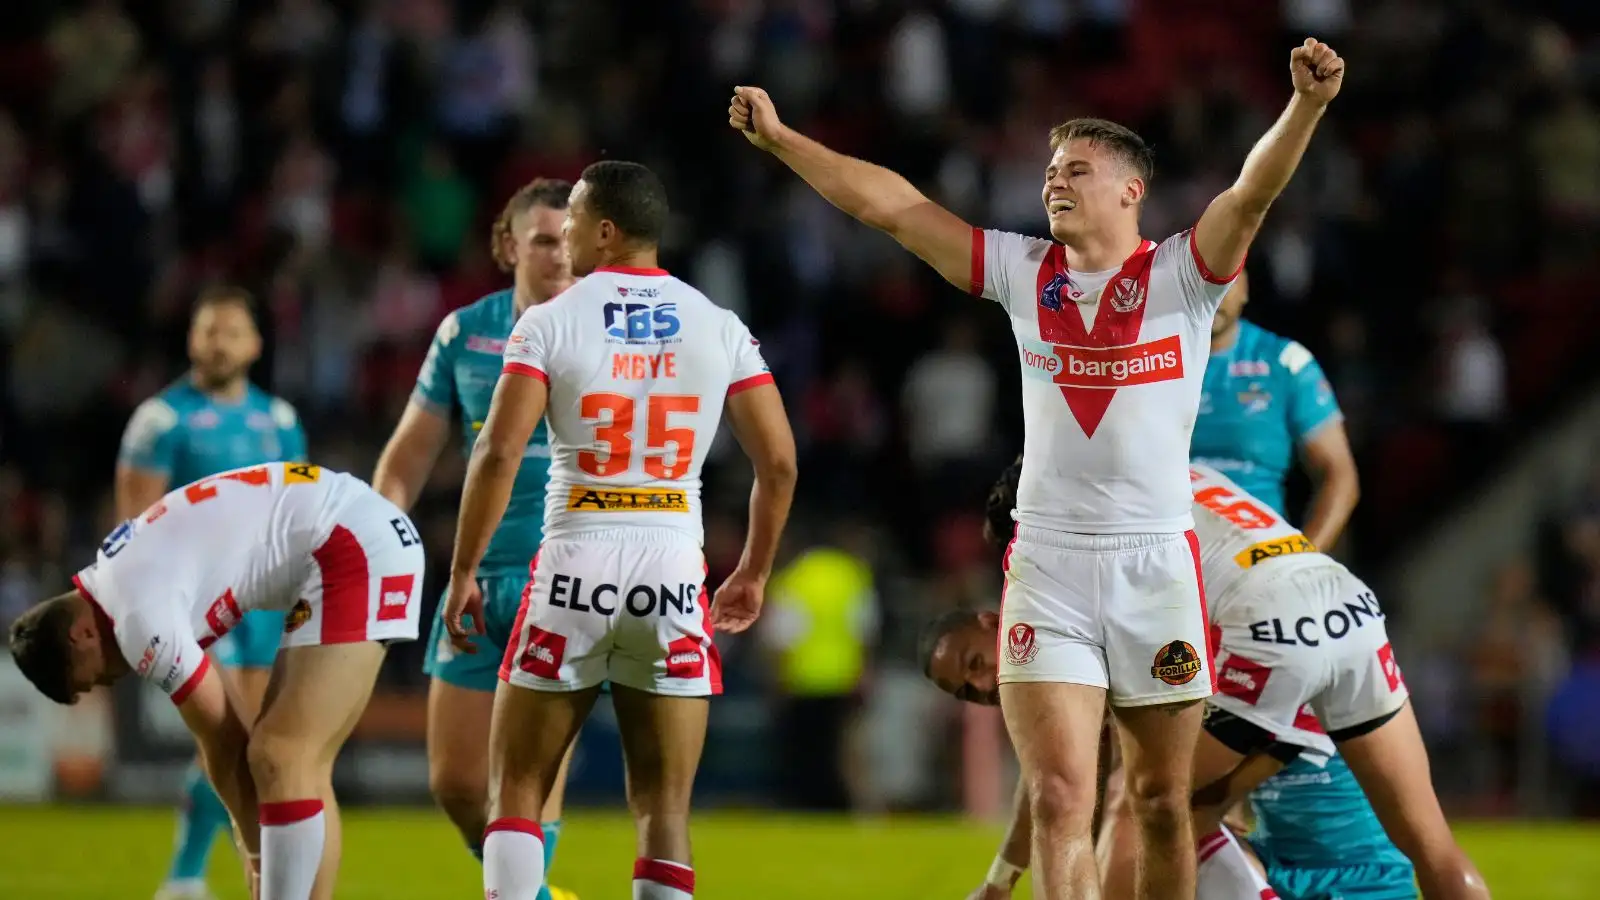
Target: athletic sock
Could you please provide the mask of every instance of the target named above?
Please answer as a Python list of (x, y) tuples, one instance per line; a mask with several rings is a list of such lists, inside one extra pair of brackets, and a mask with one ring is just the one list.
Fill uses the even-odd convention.
[(326, 823), (323, 804), (320, 799), (301, 800), (260, 804), (261, 842), (261, 900), (307, 900), (311, 895), (324, 848)]
[(543, 835), (544, 882), (538, 895), (538, 900), (552, 900), (549, 884), (550, 872), (562, 829), (562, 823), (560, 819), (540, 823)]
[(1220, 828), (1197, 841), (1198, 866), (1196, 900), (1276, 900), (1277, 894), (1252, 864), (1247, 854), (1227, 828)]
[(635, 860), (632, 900), (693, 900), (695, 875), (692, 866), (673, 861), (639, 858)]
[(486, 827), (483, 846), (483, 873), (485, 896), (503, 900), (536, 900), (543, 885), (544, 875), (544, 836), (538, 823), (528, 819), (505, 817), (493, 821)]
[(209, 853), (218, 831), (230, 827), (229, 814), (197, 763), (192, 763), (185, 777), (184, 798), (179, 810), (174, 854), (167, 878), (167, 885), (174, 886), (185, 882), (204, 881)]

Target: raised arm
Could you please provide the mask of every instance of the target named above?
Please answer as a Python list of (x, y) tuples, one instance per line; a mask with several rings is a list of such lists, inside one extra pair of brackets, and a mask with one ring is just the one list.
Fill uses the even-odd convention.
[(766, 91), (756, 87), (737, 87), (729, 107), (729, 124), (744, 135), (752, 144), (775, 155), (833, 205), (860, 221), (893, 237), (896, 241), (934, 268), (946, 280), (966, 291), (972, 283), (973, 227), (926, 197), (906, 179), (889, 169), (838, 153), (782, 124)]
[(1345, 69), (1344, 61), (1327, 45), (1310, 38), (1291, 52), (1291, 72), (1295, 93), (1282, 114), (1250, 152), (1236, 182), (1212, 201), (1196, 225), (1193, 236), (1195, 249), (1205, 270), (1220, 274), (1237, 271), (1268, 210), (1292, 177), (1327, 106), (1340, 89)]

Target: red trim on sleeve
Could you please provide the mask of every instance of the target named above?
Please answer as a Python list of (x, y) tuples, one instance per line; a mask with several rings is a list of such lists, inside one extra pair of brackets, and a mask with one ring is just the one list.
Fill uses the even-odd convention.
[(969, 293), (975, 296), (982, 296), (985, 284), (985, 235), (981, 228), (974, 226), (972, 232), (971, 265), (969, 277)]
[(648, 267), (602, 266), (592, 270), (596, 272), (601, 272), (641, 276), (665, 276), (669, 274), (667, 270), (660, 268)]
[(173, 705), (180, 705), (185, 701), (198, 685), (209, 669), (211, 664), (208, 656), (202, 655), (200, 664), (182, 685), (170, 695)]
[(282, 826), (291, 825), (311, 818), (324, 811), (324, 803), (319, 799), (304, 799), (300, 800), (273, 802), (264, 802), (259, 804), (258, 813), (259, 824), (263, 826)]
[(764, 372), (735, 382), (729, 385), (727, 396), (732, 396), (749, 389), (768, 384), (775, 384), (774, 379), (770, 372)]
[(1208, 267), (1198, 250), (1195, 235), (1195, 230), (1191, 228), (1189, 232), (1188, 245), (1199, 272), (1203, 279), (1210, 283), (1220, 285), (1230, 283), (1235, 280), (1243, 269), (1246, 260), (1242, 258), (1236, 269), (1229, 276), (1219, 278)]
[(537, 367), (517, 362), (508, 362), (503, 365), (502, 374), (516, 374), (535, 378), (549, 385), (549, 379), (546, 373)]

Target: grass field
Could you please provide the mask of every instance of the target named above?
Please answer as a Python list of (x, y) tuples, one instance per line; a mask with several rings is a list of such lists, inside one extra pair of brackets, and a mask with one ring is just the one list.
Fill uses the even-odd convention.
[[(960, 900), (983, 877), (999, 831), (955, 819), (909, 818), (870, 822), (726, 813), (703, 815), (696, 820), (697, 897), (707, 900), (941, 900)], [(168, 859), (172, 814), (165, 809), (0, 807), (0, 898), (10, 900), (148, 900)], [(468, 900), (482, 896), (478, 870), (442, 817), (429, 810), (356, 811), (347, 817), (345, 861), (338, 894), (339, 900)], [(1462, 824), (1459, 837), (1484, 871), (1497, 900), (1590, 900), (1600, 882), (1600, 829), (1593, 825)], [(578, 814), (568, 820), (555, 869), (556, 883), (577, 891), (583, 900), (627, 900), (633, 853), (631, 824), (615, 814)], [(229, 850), (220, 844), (213, 855), (213, 882), (223, 900), (245, 900)]]

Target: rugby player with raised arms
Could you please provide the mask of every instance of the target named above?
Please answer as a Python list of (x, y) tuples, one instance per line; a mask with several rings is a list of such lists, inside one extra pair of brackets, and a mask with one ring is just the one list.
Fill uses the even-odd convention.
[(1141, 236), (1138, 217), (1152, 179), (1152, 155), (1142, 139), (1123, 126), (1097, 119), (1075, 119), (1052, 129), (1041, 194), (1053, 241), (973, 228), (889, 170), (834, 152), (785, 126), (764, 90), (736, 87), (728, 122), (754, 145), (775, 155), (835, 206), (896, 239), (955, 285), (1000, 303), (1012, 320), (1022, 373), (1025, 444), (1014, 539), (1007, 553), (1002, 625), (1008, 650), (998, 664), (999, 700), (1020, 761), (1031, 817), (1036, 892), (1044, 900), (1100, 897), (1091, 832), (1100, 730), (1106, 704), (1111, 705), (1126, 766), (1129, 802), (1140, 830), (1136, 898), (1160, 900), (1193, 896), (1197, 879), (1190, 811), (1191, 769), (1204, 700), (1213, 690), (1204, 598), (1188, 488), (1188, 452), (1214, 314), (1271, 205), (1286, 185), (1343, 78), (1345, 64), (1329, 46), (1309, 38), (1289, 55), (1293, 93), (1283, 113), (1247, 157), (1236, 183), (1213, 199), (1192, 229), (1158, 243)]

